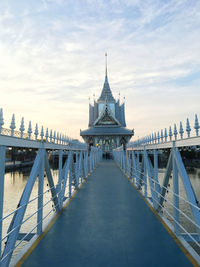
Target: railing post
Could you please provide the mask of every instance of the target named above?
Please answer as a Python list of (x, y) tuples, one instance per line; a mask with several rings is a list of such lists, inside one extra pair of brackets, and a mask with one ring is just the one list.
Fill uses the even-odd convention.
[(131, 166), (131, 179), (133, 182), (134, 176), (134, 170), (133, 157), (133, 152), (134, 154), (133, 149), (130, 154), (131, 154), (131, 160), (130, 158), (131, 164), (130, 162)]
[(87, 178), (86, 177), (86, 170), (85, 165), (86, 161), (85, 160), (86, 156), (86, 152), (84, 151), (83, 150), (82, 157), (82, 163), (83, 175), (83, 179)]
[[(69, 198), (71, 198), (71, 190), (73, 178), (74, 173), (73, 175), (74, 170), (75, 172), (74, 167), (74, 154), (72, 150), (71, 154), (72, 152), (71, 161), (69, 164)], [(75, 175), (74, 177), (76, 177)]]
[(96, 166), (96, 149), (94, 152), (94, 169)]
[(140, 168), (139, 161), (139, 151), (137, 151), (136, 155), (137, 153), (136, 162), (136, 183), (138, 187), (139, 188), (140, 188), (139, 179), (140, 174), (139, 173)]
[(146, 167), (147, 163), (147, 159), (145, 155), (145, 151), (146, 151), (144, 146), (143, 160), (144, 162), (144, 177), (143, 175), (144, 179), (144, 195), (146, 199), (147, 197), (147, 168)]
[(180, 224), (179, 209), (179, 196), (178, 198), (179, 193), (179, 189), (178, 174), (177, 166), (175, 158), (175, 155), (176, 143), (177, 142), (173, 141), (173, 147), (172, 152), (173, 158), (172, 156), (173, 162), (173, 193), (174, 191), (173, 197), (174, 209), (173, 207), (174, 223), (174, 228), (176, 235), (179, 235), (180, 231), (179, 222)]
[(96, 168), (95, 167), (95, 151), (94, 149), (92, 160), (93, 158), (92, 165), (92, 169)]
[(125, 153), (126, 153), (123, 149), (123, 170), (126, 171), (126, 160)]
[[(62, 208), (62, 205), (60, 197), (61, 186), (62, 176), (62, 171), (63, 157), (63, 153), (62, 149), (59, 149), (59, 172), (58, 183), (57, 190), (59, 198), (59, 207)], [(69, 157), (69, 152), (68, 155)]]
[(80, 157), (79, 159), (79, 154), (80, 153), (76, 152), (76, 161), (75, 170), (76, 184), (76, 188), (78, 188), (79, 184), (79, 163)]
[(129, 162), (128, 155), (128, 151), (126, 150), (125, 154), (126, 152), (126, 164), (124, 165), (126, 165), (125, 169), (125, 173), (126, 173), (128, 177), (129, 175)]
[(157, 201), (158, 201), (159, 195), (158, 193), (160, 193), (160, 187), (158, 181), (158, 154), (157, 150), (154, 149), (154, 184), (155, 182), (154, 187), (156, 192), (155, 193)]
[(87, 177), (89, 172), (88, 169), (88, 149), (86, 152), (86, 160), (85, 158), (86, 165), (85, 163), (86, 169), (86, 177)]
[(137, 182), (137, 167), (135, 153), (133, 150), (132, 155), (133, 169), (133, 179), (134, 185), (135, 183), (138, 187)]
[(92, 148), (91, 148), (89, 156), (89, 172), (93, 171), (92, 170)]
[(79, 174), (81, 177), (80, 176), (81, 180), (81, 185), (83, 181), (83, 155), (81, 150), (80, 154), (79, 165)]
[(78, 168), (78, 152), (76, 152), (75, 155), (76, 160), (75, 165), (75, 176), (77, 180)]
[[(2, 237), (2, 226), (3, 210), (4, 194), (4, 182), (5, 166), (5, 157), (6, 147), (4, 146), (0, 146), (0, 257), (1, 259), (2, 243), (1, 241)], [(0, 264), (1, 266), (1, 262)]]
[(42, 232), (43, 218), (43, 195), (44, 177), (44, 152), (45, 152), (44, 148), (41, 148), (39, 151), (40, 154), (41, 152), (41, 161), (39, 170), (38, 183), (38, 205), (37, 222), (37, 233), (39, 236)]

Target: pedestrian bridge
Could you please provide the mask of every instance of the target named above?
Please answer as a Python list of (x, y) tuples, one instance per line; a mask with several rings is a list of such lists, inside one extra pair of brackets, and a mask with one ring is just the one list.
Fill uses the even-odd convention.
[[(196, 136), (190, 136), (190, 129), (188, 120), (186, 131), (188, 136), (183, 139), (183, 129), (179, 131), (181, 136), (178, 140), (176, 127), (168, 133), (149, 136), (129, 145), (125, 152), (121, 146), (113, 152), (113, 159), (102, 160), (102, 150), (92, 147), (90, 152), (84, 145), (65, 138), (59, 134), (48, 134), (48, 128), (44, 139), (43, 127), (41, 131), (40, 138), (38, 138), (38, 128), (35, 129), (35, 139), (32, 138), (32, 129), (29, 123), (28, 135), (23, 135), (24, 127), (20, 127), (20, 133), (15, 133), (15, 123), (13, 118), (9, 134), (5, 134), (0, 127), (0, 214), (1, 266), (136, 266), (200, 266), (200, 260), (200, 211), (199, 204), (182, 159), (181, 150), (194, 149), (198, 151), (200, 144), (198, 133), (199, 126), (196, 116), (195, 123)], [(34, 149), (37, 153), (28, 179), (16, 209), (7, 214), (3, 214), (4, 181), (6, 153), (8, 149), (13, 147), (17, 149)], [(48, 157), (53, 153), (58, 155), (58, 177), (54, 178)], [(167, 162), (162, 182), (159, 178), (158, 158), (164, 153), (167, 157)], [(34, 185), (38, 188), (37, 196), (31, 196)], [(181, 182), (185, 191), (184, 198), (179, 191)], [(46, 178), (48, 182), (48, 190), (44, 190), (44, 182)], [(180, 203), (189, 208), (186, 211), (182, 209)], [(0, 126), (2, 121), (1, 112), (0, 113)], [(167, 193), (171, 194), (171, 198), (167, 198)]]
[(33, 250), (27, 258), (21, 259), (22, 266), (76, 266), (192, 266), (185, 251), (177, 240), (174, 235), (169, 234), (169, 229), (162, 223), (145, 202), (141, 195), (133, 186), (113, 160), (105, 160), (100, 162), (96, 169), (89, 177), (70, 203), (54, 223), (51, 228)]

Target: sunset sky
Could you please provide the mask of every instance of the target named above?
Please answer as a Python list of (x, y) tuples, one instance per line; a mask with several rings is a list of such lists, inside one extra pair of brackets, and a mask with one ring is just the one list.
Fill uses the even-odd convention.
[(127, 128), (135, 129), (135, 137), (146, 135), (182, 121), (184, 126), (187, 117), (191, 119), (191, 124), (193, 128), (195, 112), (200, 116), (200, 1), (188, 0), (161, 1), (157, 0), (148, 1), (130, 0), (34, 0), (0, 0), (0, 108), (3, 108), (5, 127), (9, 127), (12, 115), (15, 112), (17, 128), (19, 130), (21, 117), (25, 118), (26, 130), (30, 119), (34, 127), (35, 123), (80, 139), (79, 135), (80, 131), (88, 127), (88, 98), (98, 98), (103, 86), (105, 74), (104, 55), (108, 52), (108, 77), (111, 89), (116, 99), (120, 91), (121, 101), (125, 95)]

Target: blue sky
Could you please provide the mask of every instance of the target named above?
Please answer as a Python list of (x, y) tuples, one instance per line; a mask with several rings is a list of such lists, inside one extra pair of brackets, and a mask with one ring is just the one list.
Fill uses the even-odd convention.
[(17, 1), (1, 0), (0, 5), (0, 107), (4, 109), (5, 126), (9, 127), (12, 113), (16, 113), (17, 129), (23, 115), (27, 124), (30, 119), (33, 124), (38, 123), (42, 125), (78, 138), (80, 129), (88, 128), (88, 98), (95, 94), (96, 98), (100, 95), (104, 80), (104, 53), (108, 52), (108, 69), (109, 81), (113, 94), (117, 99), (119, 91), (122, 99), (125, 95), (126, 109), (126, 119), (128, 128), (135, 128), (136, 137), (145, 135), (177, 123), (181, 120), (185, 123), (187, 117), (191, 118), (192, 125), (195, 113), (199, 114), (200, 86), (200, 1), (164, 1), (114, 0), (110, 1), (90, 0), (41, 0)]

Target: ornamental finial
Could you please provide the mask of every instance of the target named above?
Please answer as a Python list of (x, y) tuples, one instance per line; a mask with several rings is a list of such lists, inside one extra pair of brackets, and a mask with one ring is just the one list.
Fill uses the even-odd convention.
[(107, 51), (105, 54), (105, 75), (107, 78)]

